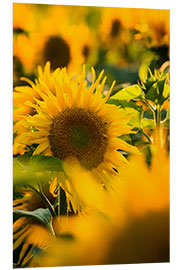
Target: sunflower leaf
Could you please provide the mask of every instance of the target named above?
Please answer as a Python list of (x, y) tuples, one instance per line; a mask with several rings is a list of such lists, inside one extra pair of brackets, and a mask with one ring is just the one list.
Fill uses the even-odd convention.
[(143, 118), (141, 124), (142, 122), (142, 126), (143, 130), (144, 128), (153, 129), (155, 126), (154, 120), (152, 119)]
[(49, 174), (52, 172), (63, 171), (63, 167), (62, 162), (60, 159), (53, 157), (46, 156), (40, 155), (35, 155), (37, 156), (28, 157), (20, 156), (13, 159), (13, 181), (14, 185), (23, 184), (27, 184), (31, 183), (31, 185), (36, 184), (37, 184), (37, 180), (41, 180), (45, 181), (49, 181)]
[(126, 100), (131, 100), (136, 98), (140, 98), (142, 94), (142, 90), (139, 85), (135, 84), (135, 85), (130, 86), (121, 90), (114, 95), (113, 98), (113, 99)]
[(33, 218), (37, 220), (43, 224), (47, 227), (49, 227), (50, 222), (52, 218), (52, 216), (49, 210), (50, 209), (46, 209), (40, 208), (38, 209), (37, 209), (33, 211), (27, 211), (15, 209), (13, 211), (13, 220), (16, 220), (22, 217), (26, 217)]
[(130, 100), (131, 101), (116, 99), (112, 98), (110, 99), (105, 103), (109, 104), (113, 104), (117, 106), (121, 106), (123, 108), (127, 108), (125, 107), (129, 108), (133, 108), (137, 110), (138, 111), (142, 111), (142, 106), (137, 105), (134, 101)]
[(50, 156), (36, 155), (30, 159), (30, 167), (31, 167), (33, 171), (39, 172), (44, 171), (63, 171), (63, 168), (62, 161), (58, 158)]

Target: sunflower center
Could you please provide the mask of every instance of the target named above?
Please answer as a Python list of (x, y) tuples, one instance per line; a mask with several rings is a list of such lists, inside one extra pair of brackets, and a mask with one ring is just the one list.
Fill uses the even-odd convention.
[(69, 142), (72, 146), (78, 150), (86, 150), (90, 141), (89, 131), (87, 127), (82, 125), (75, 125), (77, 126), (73, 127), (72, 128), (69, 135)]
[(85, 45), (83, 48), (83, 52), (82, 50), (83, 55), (85, 58), (86, 59), (87, 59), (90, 53), (90, 49), (88, 45)]
[(117, 19), (115, 19), (112, 23), (110, 35), (113, 37), (115, 37), (119, 34), (121, 27), (121, 22)]
[(50, 61), (51, 63), (52, 69), (56, 69), (58, 67), (67, 67), (71, 59), (70, 54), (70, 49), (68, 44), (63, 39), (59, 37), (53, 36), (47, 41), (44, 47), (43, 56), (44, 54), (44, 62)]
[(106, 125), (94, 112), (81, 108), (69, 108), (64, 110), (54, 119), (50, 129), (49, 141), (51, 146), (52, 151), (54, 156), (64, 160), (69, 157), (73, 157), (77, 158), (82, 166), (88, 170), (95, 168), (104, 160), (104, 155), (106, 151), (107, 146)]

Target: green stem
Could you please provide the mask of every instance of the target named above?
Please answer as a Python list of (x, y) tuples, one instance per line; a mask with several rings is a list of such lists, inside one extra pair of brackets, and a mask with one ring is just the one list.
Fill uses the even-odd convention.
[(44, 194), (41, 187), (40, 183), (39, 182), (39, 187), (40, 191), (37, 190), (37, 189), (30, 185), (27, 185), (42, 199), (46, 206), (49, 210), (53, 218), (57, 217), (56, 216), (55, 210), (54, 209), (52, 205), (48, 199)]
[(56, 236), (52, 223), (52, 220), (49, 225), (49, 229), (52, 235), (55, 236)]
[(161, 107), (158, 103), (155, 113), (155, 119), (157, 134), (157, 138), (158, 142), (160, 145), (161, 148), (163, 143), (162, 141), (163, 141), (162, 137), (162, 133), (161, 118)]
[(141, 129), (142, 134), (146, 137), (149, 143), (152, 143), (151, 140), (147, 134), (142, 130)]
[(60, 206), (61, 197), (60, 190), (60, 186), (59, 184), (58, 195), (58, 216), (60, 216), (60, 210), (61, 204)]
[(144, 98), (140, 100), (145, 103), (153, 113), (154, 115), (155, 109), (155, 108), (149, 103), (147, 99)]
[(160, 127), (161, 119), (161, 114), (160, 105), (157, 105), (157, 107), (155, 111), (155, 118), (156, 126), (159, 127)]

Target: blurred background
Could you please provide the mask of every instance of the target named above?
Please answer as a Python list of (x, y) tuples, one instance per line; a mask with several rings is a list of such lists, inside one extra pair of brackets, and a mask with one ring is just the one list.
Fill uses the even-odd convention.
[(27, 4), (13, 3), (13, 62), (14, 76), (13, 74), (14, 87), (23, 83), (18, 80), (22, 76), (27, 76), (32, 79), (35, 77), (38, 65), (44, 65), (48, 59), (51, 63), (52, 70), (58, 67), (67, 67), (68, 71), (74, 74), (78, 73), (81, 69), (82, 64), (86, 64), (87, 71), (91, 65), (94, 67), (97, 73), (104, 68), (108, 79), (107, 84), (109, 84), (115, 79), (117, 82), (115, 87), (119, 89), (127, 85), (135, 83), (145, 75), (148, 67), (152, 68), (159, 68), (165, 61), (169, 60), (169, 10), (142, 9), (130, 8), (121, 8), (99, 7), (46, 5), (44, 4)]

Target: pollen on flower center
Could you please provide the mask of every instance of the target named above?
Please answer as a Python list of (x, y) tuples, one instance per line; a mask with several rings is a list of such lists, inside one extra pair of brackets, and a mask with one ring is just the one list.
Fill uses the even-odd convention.
[(76, 157), (84, 168), (91, 170), (99, 165), (104, 159), (104, 154), (105, 154), (108, 142), (106, 134), (106, 124), (92, 111), (81, 108), (68, 108), (63, 111), (54, 119), (50, 129), (49, 141), (50, 143), (52, 152), (54, 156), (64, 160), (69, 157)]
[(46, 42), (43, 53), (44, 55), (44, 61), (50, 61), (52, 66), (52, 69), (54, 69), (58, 67), (67, 67), (71, 59), (70, 54), (70, 50), (69, 46), (66, 42), (66, 41), (59, 37), (53, 36)]
[(112, 37), (116, 37), (119, 33), (121, 28), (121, 22), (117, 19), (115, 19), (112, 23), (111, 32), (112, 33), (110, 33)]

